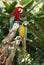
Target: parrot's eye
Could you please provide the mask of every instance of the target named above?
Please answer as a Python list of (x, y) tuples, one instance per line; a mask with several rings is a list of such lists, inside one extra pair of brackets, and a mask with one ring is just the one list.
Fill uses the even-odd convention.
[(30, 23), (25, 21), (23, 24), (24, 26), (28, 26), (29, 24)]
[(21, 14), (23, 11), (23, 9), (19, 8), (18, 10)]

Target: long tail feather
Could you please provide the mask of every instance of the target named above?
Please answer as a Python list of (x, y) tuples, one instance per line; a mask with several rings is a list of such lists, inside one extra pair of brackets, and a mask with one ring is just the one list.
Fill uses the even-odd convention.
[(25, 60), (26, 56), (26, 41), (23, 40), (22, 43), (22, 48), (24, 60), (25, 65), (26, 65), (26, 58)]
[(10, 18), (10, 29), (11, 29), (14, 23), (14, 16)]

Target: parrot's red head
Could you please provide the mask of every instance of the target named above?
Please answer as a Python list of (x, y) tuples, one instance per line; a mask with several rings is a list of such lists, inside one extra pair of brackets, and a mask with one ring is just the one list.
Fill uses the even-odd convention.
[(14, 9), (20, 13), (24, 12), (23, 11), (23, 7), (19, 7), (21, 6), (15, 8), (17, 9)]
[(16, 13), (17, 15), (23, 12), (23, 7), (19, 6), (20, 7), (17, 7), (12, 11), (11, 16), (15, 15)]
[(10, 16), (10, 17), (15, 16), (15, 20), (19, 20), (20, 14), (21, 13), (23, 12), (23, 7), (19, 6), (15, 8), (12, 12)]

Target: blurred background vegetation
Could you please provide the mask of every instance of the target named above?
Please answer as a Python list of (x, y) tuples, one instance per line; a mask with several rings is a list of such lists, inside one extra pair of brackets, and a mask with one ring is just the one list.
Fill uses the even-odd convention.
[[(9, 30), (8, 32), (9, 26), (9, 24), (10, 14), (15, 7), (20, 4), (21, 5), (24, 7), (24, 10), (22, 14), (21, 15), (21, 19), (19, 21), (20, 24), (25, 21), (29, 22), (28, 31), (27, 41), (25, 42), (27, 42), (26, 45), (27, 49), (25, 50), (27, 50), (26, 61), (26, 65), (44, 65), (44, 0), (18, 0), (20, 1), (15, 2), (17, 1), (8, 2), (10, 1), (5, 2), (7, 1), (2, 1), (2, 5), (0, 2), (0, 44), (1, 46), (1, 42), (3, 38), (6, 38), (4, 37), (8, 34)], [(15, 56), (12, 64), (15, 65), (24, 65), (24, 61), (22, 53), (22, 45), (20, 44), (16, 52), (16, 56)], [(18, 33), (17, 35), (19, 35)]]

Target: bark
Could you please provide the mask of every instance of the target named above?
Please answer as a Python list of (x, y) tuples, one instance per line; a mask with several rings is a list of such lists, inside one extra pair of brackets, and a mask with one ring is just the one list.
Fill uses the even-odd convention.
[[(12, 62), (15, 55), (16, 51), (17, 48), (20, 43), (21, 40), (17, 40), (15, 41), (14, 41), (10, 44), (13, 44), (14, 49), (13, 50), (10, 55), (7, 59), (6, 61), (6, 65), (12, 65)], [(17, 45), (17, 43), (18, 43), (18, 44)]]
[(13, 27), (12, 28), (9, 32), (5, 39), (2, 40), (2, 44), (6, 45), (4, 44), (10, 44), (10, 43), (13, 39), (19, 27), (19, 24), (18, 23), (14, 23)]
[[(9, 32), (7, 36), (6, 35), (5, 39), (2, 40), (2, 48), (0, 48), (0, 65), (12, 65), (12, 62), (15, 55), (16, 51), (17, 48), (20, 43), (21, 39), (17, 40), (16, 38), (16, 40), (12, 42), (13, 39), (19, 27), (19, 24), (18, 23), (14, 23), (14, 24), (11, 30), (9, 30)], [(10, 54), (9, 57), (7, 57), (8, 49), (10, 45), (11, 47), (11, 43), (12, 44), (14, 48)]]

